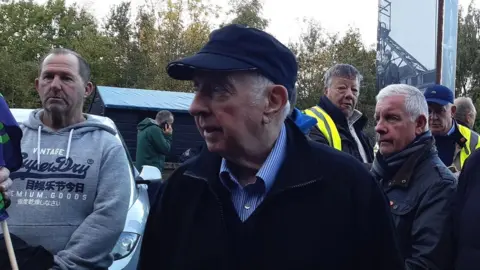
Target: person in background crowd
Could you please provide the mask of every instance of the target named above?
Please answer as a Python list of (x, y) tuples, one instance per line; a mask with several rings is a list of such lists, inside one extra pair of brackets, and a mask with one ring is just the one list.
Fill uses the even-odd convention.
[(213, 31), (207, 44), (196, 55), (169, 63), (167, 73), (174, 79), (193, 81), (196, 93), (190, 109), (199, 130), (207, 145), (198, 156), (179, 167), (167, 181), (162, 196), (154, 203), (149, 215), (140, 257), (140, 269), (190, 269), (346, 269), (395, 270), (404, 268), (398, 252), (392, 221), (384, 195), (373, 178), (363, 165), (352, 157), (327, 146), (310, 141), (287, 116), (291, 112), (289, 98), (295, 90), (298, 66), (294, 54), (271, 35), (254, 28), (233, 24)]
[(455, 252), (455, 262), (453, 270), (475, 270), (479, 268), (480, 262), (480, 214), (479, 210), (480, 198), (480, 172), (479, 168), (480, 160), (480, 151), (478, 150), (472, 153), (466, 162), (460, 174), (458, 182), (458, 188), (455, 196), (453, 213), (454, 227), (454, 236), (455, 242), (453, 247)]
[(434, 136), (439, 157), (447, 167), (458, 176), (465, 161), (474, 150), (480, 147), (479, 135), (467, 127), (458, 123), (453, 117), (456, 113), (456, 108), (454, 104), (454, 100), (453, 91), (442, 85), (433, 85), (425, 90), (424, 95), (427, 101), (429, 109), (429, 123), (431, 132)]
[[(138, 124), (137, 129), (138, 130), (137, 137), (136, 160), (136, 168), (141, 171), (143, 166), (146, 165), (157, 167), (162, 173), (164, 169), (166, 157), (170, 152), (172, 139), (174, 117), (172, 113), (166, 110), (162, 110), (157, 113), (155, 119), (146, 118)], [(156, 183), (151, 183), (148, 188), (148, 192), (149, 200), (151, 204), (155, 201), (155, 198), (161, 194), (163, 187), (163, 182), (158, 182)]]
[(156, 166), (162, 173), (164, 168), (166, 156), (170, 153), (172, 138), (174, 117), (172, 113), (166, 110), (162, 110), (157, 113), (155, 119), (146, 118), (138, 124), (136, 156), (136, 166), (138, 170), (141, 170), (144, 165)]
[(329, 69), (324, 76), (324, 91), (325, 95), (320, 98), (318, 105), (306, 110), (305, 113), (317, 120), (317, 125), (312, 128), (309, 134), (311, 139), (318, 142), (327, 144), (336, 149), (348, 153), (353, 156), (362, 163), (372, 163), (373, 159), (373, 146), (363, 131), (368, 120), (356, 107), (360, 93), (360, 87), (363, 77), (355, 67), (347, 64), (337, 64)]
[(456, 99), (455, 98), (454, 104), (456, 108), (454, 118), (457, 122), (457, 123), (470, 128), (471, 129), (473, 129), (475, 122), (477, 113), (475, 107), (471, 98), (469, 97), (460, 97)]
[(57, 48), (43, 58), (39, 68), (39, 76), (34, 82), (43, 107), (32, 112), (27, 121), (21, 124), (23, 132), (22, 146), (23, 167), (10, 175), (14, 181), (9, 193), (12, 199), (9, 222), (10, 231), (33, 246), (43, 246), (54, 255), (54, 270), (108, 269), (114, 260), (110, 254), (123, 230), (127, 214), (131, 189), (129, 168), (122, 165), (128, 163), (127, 155), (121, 141), (116, 138), (114, 130), (89, 116), (82, 113), (84, 99), (92, 93), (94, 87), (90, 81), (90, 69), (88, 63), (77, 53), (67, 49)]
[(376, 125), (375, 129), (378, 135), (379, 150), (376, 155), (372, 168), (372, 172), (383, 188), (389, 199), (391, 210), (397, 230), (401, 252), (405, 261), (405, 269), (446, 269), (451, 269), (452, 263), (452, 241), (451, 234), (452, 226), (450, 217), (452, 201), (456, 186), (455, 178), (439, 158), (436, 151), (432, 134), (428, 129), (428, 107), (422, 93), (417, 88), (407, 85), (397, 84), (387, 86), (379, 92), (376, 98), (377, 102), (375, 113)]

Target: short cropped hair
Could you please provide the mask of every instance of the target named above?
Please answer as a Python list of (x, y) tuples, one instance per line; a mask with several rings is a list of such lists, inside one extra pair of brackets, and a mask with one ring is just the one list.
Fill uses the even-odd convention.
[(160, 123), (168, 121), (172, 116), (173, 119), (173, 115), (170, 111), (166, 110), (161, 110), (163, 111), (159, 111), (156, 115), (156, 121)]
[(79, 74), (85, 84), (91, 81), (91, 71), (90, 66), (88, 63), (81, 55), (74, 51), (69, 49), (63, 48), (54, 48), (47, 54), (41, 59), (40, 64), (39, 70), (39, 74), (41, 74), (44, 62), (47, 57), (51, 55), (68, 55), (70, 54), (74, 56), (78, 59), (78, 65)]

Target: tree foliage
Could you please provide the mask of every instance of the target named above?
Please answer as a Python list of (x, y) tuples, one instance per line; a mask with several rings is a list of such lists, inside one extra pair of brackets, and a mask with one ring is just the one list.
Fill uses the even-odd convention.
[[(50, 0), (41, 5), (31, 0), (21, 0), (8, 4), (0, 4), (0, 90), (12, 107), (35, 107), (39, 105), (33, 82), (37, 75), (40, 57), (54, 47), (67, 47), (77, 51), (86, 58), (91, 65), (93, 82), (100, 85), (147, 89), (161, 89), (175, 91), (190, 91), (191, 87), (189, 83), (170, 79), (165, 72), (166, 65), (173, 60), (196, 53), (208, 39), (210, 32), (219, 26), (213, 22), (222, 12), (229, 15), (228, 23), (237, 23), (268, 30), (269, 21), (262, 16), (263, 4), (262, 0), (230, 0), (229, 10), (223, 10), (206, 0), (170, 0), (150, 1), (133, 12), (131, 4), (128, 0), (118, 4), (111, 9), (104, 22), (97, 21), (90, 12), (75, 5), (67, 6), (64, 0)], [(363, 44), (359, 30), (351, 29), (344, 34), (328, 33), (316, 20), (304, 20), (306, 27), (299, 39), (288, 45), (297, 56), (299, 65), (298, 84), (298, 107), (303, 109), (316, 104), (323, 93), (323, 75), (328, 68), (337, 63), (348, 63), (357, 67), (364, 77), (360, 92), (359, 109), (371, 118), (375, 101), (375, 50)], [(480, 11), (471, 4), (467, 10), (460, 9), (459, 22), (456, 95), (470, 96), (480, 106)]]
[[(474, 2), (472, 0), (466, 11), (462, 8), (459, 9), (457, 56), (456, 77), (456, 87), (455, 92), (456, 96), (467, 96), (472, 98), (478, 109), (480, 105), (480, 10), (474, 6)], [(480, 120), (478, 116), (475, 128), (478, 131), (480, 127)]]
[(230, 23), (235, 24), (242, 24), (251, 27), (257, 28), (262, 30), (266, 29), (269, 23), (269, 20), (262, 17), (261, 18), (261, 14), (263, 9), (263, 2), (259, 0), (230, 0), (229, 3), (232, 8), (228, 13), (235, 16)]

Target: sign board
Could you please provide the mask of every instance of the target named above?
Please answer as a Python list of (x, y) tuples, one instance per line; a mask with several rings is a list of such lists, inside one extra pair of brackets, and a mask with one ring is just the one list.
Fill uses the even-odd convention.
[[(422, 90), (435, 83), (442, 83), (454, 90), (456, 47), (458, 4), (458, 0), (379, 0), (377, 34), (377, 57), (376, 61), (377, 91), (390, 84), (402, 83), (414, 86)], [(440, 39), (442, 46), (437, 46)]]

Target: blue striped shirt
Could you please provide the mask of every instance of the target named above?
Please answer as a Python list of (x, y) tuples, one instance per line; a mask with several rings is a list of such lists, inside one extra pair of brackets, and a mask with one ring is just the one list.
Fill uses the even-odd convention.
[(240, 219), (244, 222), (250, 216), (261, 203), (272, 186), (275, 181), (278, 172), (286, 155), (286, 128), (284, 124), (276, 141), (272, 150), (262, 166), (256, 174), (257, 182), (242, 187), (236, 177), (232, 174), (227, 165), (227, 161), (223, 158), (222, 161), (220, 171), (220, 178), (222, 182), (230, 192), (232, 201), (235, 208)]

